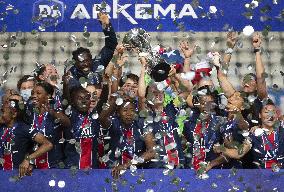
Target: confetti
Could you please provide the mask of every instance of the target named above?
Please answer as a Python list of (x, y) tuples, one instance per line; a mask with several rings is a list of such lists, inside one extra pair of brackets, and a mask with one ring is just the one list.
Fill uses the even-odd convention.
[(157, 30), (161, 30), (163, 26), (164, 25), (160, 24), (156, 27)]
[(87, 47), (91, 47), (95, 44), (94, 43), (89, 41), (88, 43), (87, 41)]
[(14, 8), (14, 6), (10, 4), (9, 3), (6, 7), (6, 11), (13, 10)]
[(51, 187), (55, 187), (56, 183), (55, 180), (50, 180), (49, 183), (50, 188)]
[(26, 45), (27, 39), (23, 38), (24, 39), (20, 39), (20, 44), (22, 45)]
[(45, 31), (45, 27), (41, 25), (38, 27), (38, 29), (39, 31), (44, 32)]
[(76, 42), (76, 38), (77, 39), (75, 35), (73, 34), (71, 34), (69, 38), (71, 41)]
[(120, 98), (117, 98), (115, 102), (117, 106), (118, 105), (119, 106), (123, 104), (123, 99), (119, 97)]
[(253, 0), (250, 5), (250, 8), (254, 9), (258, 7), (259, 3), (258, 1), (254, 0)]
[(99, 65), (97, 68), (96, 73), (102, 73), (104, 70), (105, 69), (103, 65)]
[(262, 35), (265, 37), (267, 37), (272, 28), (270, 27), (272, 26), (266, 25), (262, 32)]
[(250, 63), (247, 67), (247, 69), (251, 71), (253, 68), (251, 64)]
[(211, 186), (214, 190), (215, 189), (219, 186), (215, 183), (212, 183)]
[(92, 119), (98, 119), (99, 115), (98, 113), (94, 113), (92, 116)]
[(239, 49), (243, 48), (243, 42), (239, 40), (236, 42), (237, 49), (238, 48)]
[(19, 12), (19, 9), (14, 9), (13, 12), (15, 15), (19, 14), (20, 10)]
[(260, 136), (264, 133), (263, 129), (259, 128), (257, 128), (256, 130), (255, 128), (254, 135), (256, 136)]
[(254, 28), (252, 26), (248, 25), (249, 26), (245, 26), (243, 30), (243, 34), (246, 36), (251, 36), (254, 32)]
[(209, 175), (205, 173), (201, 174), (197, 177), (202, 180), (207, 180), (209, 177)]
[(13, 41), (12, 43), (11, 41), (11, 47), (16, 47), (17, 43), (17, 41)]
[(211, 6), (209, 7), (209, 11), (211, 14), (215, 14), (217, 12), (217, 8), (215, 6)]
[(84, 38), (89, 38), (90, 37), (90, 33), (88, 32), (84, 32), (83, 34)]
[(0, 165), (2, 165), (3, 167), (5, 160), (2, 158), (0, 158)]
[(36, 30), (32, 30), (31, 33), (33, 35), (35, 35), (39, 32)]
[(3, 59), (6, 61), (9, 60), (9, 54), (8, 53), (4, 53), (3, 55)]
[(246, 18), (251, 20), (253, 17), (253, 13), (251, 12), (246, 12), (242, 14), (246, 17)]
[(47, 45), (47, 41), (42, 40), (41, 43), (44, 47), (45, 46)]
[(64, 188), (65, 186), (65, 181), (58, 181), (58, 187), (60, 188)]

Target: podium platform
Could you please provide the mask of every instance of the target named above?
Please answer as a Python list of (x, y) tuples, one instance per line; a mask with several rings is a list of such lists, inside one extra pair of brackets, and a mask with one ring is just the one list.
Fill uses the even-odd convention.
[(8, 172), (0, 171), (0, 191), (3, 192), (85, 192), (109, 192), (113, 191), (128, 192), (182, 192), (186, 191), (191, 192), (201, 192), (214, 191), (218, 192), (227, 191), (268, 192), (284, 191), (284, 170), (280, 170), (280, 172), (273, 172), (270, 170), (212, 170), (208, 173), (209, 177), (205, 180), (197, 178), (195, 172), (192, 170), (176, 170), (168, 171), (161, 169), (156, 169), (138, 170), (132, 173), (128, 170), (118, 181), (113, 180), (111, 176), (111, 170), (88, 170), (88, 171), (60, 169), (56, 169), (52, 170), (34, 170), (33, 175), (25, 177), (19, 181), (16, 177), (18, 173), (16, 170)]

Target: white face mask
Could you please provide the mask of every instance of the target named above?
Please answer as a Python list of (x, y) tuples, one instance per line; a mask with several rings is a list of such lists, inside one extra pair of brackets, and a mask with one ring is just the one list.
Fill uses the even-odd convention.
[(29, 99), (31, 95), (32, 89), (24, 89), (26, 90), (22, 90), (21, 89), (20, 94), (23, 98), (23, 99), (25, 102)]

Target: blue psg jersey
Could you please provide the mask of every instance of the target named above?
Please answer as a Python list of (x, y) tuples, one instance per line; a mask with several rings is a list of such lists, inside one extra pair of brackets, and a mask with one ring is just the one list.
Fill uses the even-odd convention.
[[(0, 130), (0, 137), (1, 141), (0, 146), (0, 157), (2, 160), (0, 164), (0, 168), (3, 169), (17, 169), (24, 159), (26, 154), (30, 152), (32, 150), (34, 142), (33, 140), (36, 135), (38, 132), (37, 130), (32, 128), (28, 125), (22, 122), (16, 122), (12, 128), (7, 129), (5, 125), (1, 125)], [(3, 161), (6, 160), (7, 162)], [(7, 161), (12, 160), (9, 162)]]
[(200, 120), (200, 113), (194, 112), (188, 119), (185, 123), (185, 127), (183, 133), (186, 139), (190, 143), (186, 155), (187, 159), (187, 163), (190, 163), (189, 167), (198, 168), (197, 164), (204, 161), (205, 162), (211, 161), (218, 157), (218, 154), (214, 153), (213, 148), (214, 144), (222, 143), (225, 138), (232, 135), (233, 129), (235, 126), (235, 122), (228, 122), (222, 117), (211, 114), (207, 120)]
[[(99, 158), (98, 154), (99, 136), (101, 135), (100, 130), (101, 132), (101, 127), (98, 121), (94, 116), (96, 114), (92, 113), (84, 115), (80, 114), (76, 109), (72, 108), (72, 111), (69, 117), (71, 122), (71, 127), (64, 130), (64, 136), (66, 141), (64, 150), (65, 154), (65, 164), (67, 168), (74, 166), (78, 167), (81, 163), (82, 159), (79, 158), (85, 153), (90, 152), (91, 154), (91, 162), (87, 163), (92, 166), (89, 168), (99, 168)], [(84, 142), (89, 139), (91, 142), (91, 144), (86, 146)]]
[(161, 117), (157, 116), (157, 114), (153, 112), (152, 115), (153, 121), (147, 124), (145, 128), (148, 129), (153, 129), (153, 134), (155, 137), (157, 147), (156, 151), (158, 155), (157, 159), (156, 159), (150, 163), (149, 167), (154, 168), (164, 168), (169, 162), (170, 158), (169, 154), (173, 154), (171, 156), (176, 168), (183, 168), (185, 163), (184, 153), (182, 147), (182, 139), (177, 130), (178, 128), (176, 121), (177, 110), (171, 102), (165, 107)]
[(270, 134), (268, 134), (265, 132), (259, 135), (251, 134), (250, 135), (252, 146), (251, 151), (253, 158), (253, 162), (255, 166), (255, 168), (268, 168), (268, 169), (272, 168), (273, 164), (281, 164), (283, 167), (284, 157), (284, 128), (281, 126), (277, 128)]
[[(111, 167), (117, 164), (117, 163), (122, 164), (127, 162), (124, 162), (124, 158), (128, 158), (128, 160), (130, 160), (135, 156), (140, 157), (145, 151), (146, 153), (146, 148), (145, 143), (143, 137), (143, 131), (144, 119), (140, 118), (137, 118), (139, 119), (133, 121), (133, 122), (130, 126), (126, 128), (121, 122), (120, 118), (118, 117), (114, 117), (116, 118), (112, 118), (111, 127), (110, 125), (109, 129), (105, 130), (105, 134), (110, 137), (109, 138), (109, 142), (111, 153), (110, 151), (108, 166)], [(142, 166), (144, 167), (147, 165), (145, 164)]]

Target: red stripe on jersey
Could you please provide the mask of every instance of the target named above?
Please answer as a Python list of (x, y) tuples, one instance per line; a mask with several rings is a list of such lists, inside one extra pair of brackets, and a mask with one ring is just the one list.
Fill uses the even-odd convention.
[[(199, 153), (197, 156), (195, 153), (196, 148), (193, 148), (193, 163), (192, 161), (194, 169), (197, 170), (200, 168), (200, 164), (201, 162), (205, 162), (206, 156), (205, 148), (202, 143), (199, 143), (198, 148), (199, 146), (198, 151), (199, 149)], [(196, 125), (195, 130), (194, 128), (194, 133), (192, 134), (197, 135), (199, 136), (199, 142), (200, 140), (200, 139), (204, 137), (203, 133), (202, 132), (202, 123), (200, 122), (199, 121)], [(206, 128), (207, 128), (209, 124), (207, 122)]]
[[(80, 169), (85, 169), (92, 168), (92, 152), (93, 142), (93, 138), (84, 138), (80, 139), (81, 152), (79, 166)], [(84, 129), (87, 124), (89, 124), (88, 116), (84, 118), (81, 128)]]
[(48, 156), (48, 152), (35, 159), (35, 162), (36, 168), (41, 169), (49, 169)]
[(92, 167), (92, 152), (93, 138), (83, 138), (81, 139), (80, 140), (81, 149), (80, 162), (80, 169), (87, 169)]
[[(273, 160), (266, 160), (265, 163), (265, 168), (267, 169), (271, 169), (273, 164), (277, 164), (279, 162), (275, 159), (271, 159)], [(273, 147), (275, 147), (275, 133), (273, 132), (267, 136), (268, 141), (272, 144)], [(271, 150), (269, 144), (265, 144), (264, 146), (264, 150), (266, 151), (273, 150), (272, 148)], [(264, 143), (265, 143), (264, 140), (265, 142), (264, 138), (262, 138)]]
[(12, 170), (13, 168), (12, 153), (8, 153), (10, 154), (4, 154), (3, 159), (4, 159), (3, 170)]
[[(176, 148), (176, 147), (171, 150), (166, 150), (167, 155), (168, 159), (168, 162), (171, 164), (175, 164), (173, 165), (177, 166), (179, 165), (179, 161), (178, 152)], [(166, 146), (171, 143), (175, 143), (173, 135), (170, 136), (172, 137), (164, 136), (164, 145)]]

